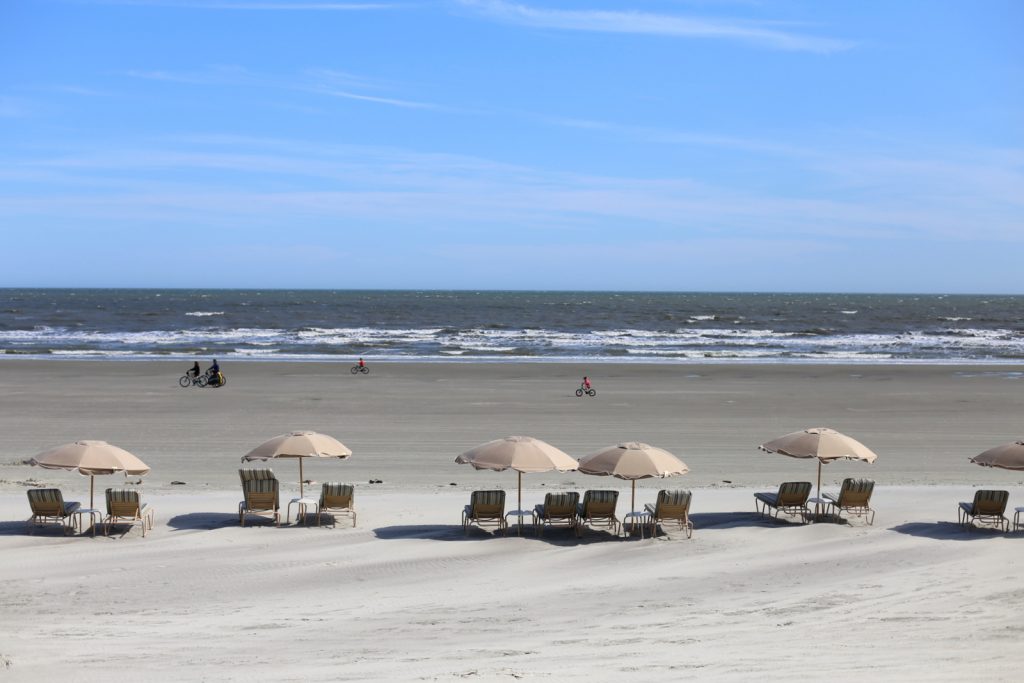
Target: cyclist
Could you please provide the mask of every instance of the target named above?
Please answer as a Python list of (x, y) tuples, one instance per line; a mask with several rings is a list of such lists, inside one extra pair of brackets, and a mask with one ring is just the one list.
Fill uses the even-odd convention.
[(358, 366), (360, 369), (364, 368), (366, 364), (364, 360), (361, 356), (358, 361)]
[(214, 359), (210, 367), (207, 371), (207, 374), (210, 379), (210, 384), (217, 386), (221, 383), (222, 375), (221, 377), (219, 365), (216, 359)]
[(588, 377), (584, 376), (582, 381), (582, 385), (581, 385), (584, 390), (585, 391), (589, 391), (591, 388), (591, 383)]
[(194, 361), (192, 368), (188, 370), (186, 374), (192, 377), (193, 380), (198, 379), (201, 371), (198, 361)]

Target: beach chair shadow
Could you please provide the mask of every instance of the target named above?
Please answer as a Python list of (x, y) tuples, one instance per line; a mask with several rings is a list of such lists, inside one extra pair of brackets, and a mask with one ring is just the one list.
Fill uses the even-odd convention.
[(922, 538), (927, 538), (942, 541), (969, 541), (989, 539), (1008, 536), (1006, 532), (996, 528), (976, 528), (972, 530), (965, 529), (961, 524), (950, 521), (939, 521), (930, 523), (922, 522), (912, 522), (890, 527), (890, 531)]
[(232, 513), (210, 512), (195, 512), (174, 516), (168, 520), (167, 526), (173, 530), (187, 530), (191, 531), (202, 530), (212, 530), (232, 526), (238, 526), (238, 515)]
[(801, 528), (799, 524), (780, 524), (757, 513), (741, 511), (732, 511), (730, 512), (709, 512), (693, 513), (688, 516), (695, 527), (700, 529), (713, 528), (723, 529), (753, 527), (784, 530)]
[(412, 539), (446, 541), (464, 541), (485, 540), (499, 537), (488, 533), (465, 535), (462, 525), (448, 525), (401, 525), (382, 527), (371, 530), (376, 538), (384, 540), (399, 540)]
[(34, 530), (22, 520), (17, 521), (8, 521), (0, 522), (0, 536), (35, 536), (59, 538), (62, 537), (69, 537), (62, 527), (54, 525), (50, 525)]

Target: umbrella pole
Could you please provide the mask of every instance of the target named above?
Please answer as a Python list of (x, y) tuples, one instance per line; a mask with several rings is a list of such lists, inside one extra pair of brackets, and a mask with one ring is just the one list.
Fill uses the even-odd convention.
[(631, 480), (632, 487), (631, 508), (631, 513), (635, 513), (635, 480)]
[[(299, 466), (300, 482), (299, 480), (300, 488), (300, 498), (304, 497), (303, 496), (303, 485), (304, 481), (303, 472), (303, 458), (299, 456)], [(820, 481), (819, 483), (819, 489), (820, 487)]]
[(93, 501), (94, 495), (94, 475), (90, 475), (90, 509), (94, 509)]
[(522, 472), (517, 472), (518, 476), (518, 504), (517, 502), (518, 533), (521, 537), (522, 529), (522, 513), (521, 494), (521, 490)]
[(820, 459), (818, 461), (817, 495), (815, 507), (815, 515), (817, 519), (820, 515), (821, 493), (821, 471), (822, 463)]

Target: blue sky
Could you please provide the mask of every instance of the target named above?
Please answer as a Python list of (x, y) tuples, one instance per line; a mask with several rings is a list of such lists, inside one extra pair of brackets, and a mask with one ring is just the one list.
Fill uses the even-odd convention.
[(0, 231), (7, 252), (0, 286), (262, 287), (928, 292), (1024, 293), (1024, 2), (668, 0), (326, 2), (311, 0), (8, 0), (0, 4)]

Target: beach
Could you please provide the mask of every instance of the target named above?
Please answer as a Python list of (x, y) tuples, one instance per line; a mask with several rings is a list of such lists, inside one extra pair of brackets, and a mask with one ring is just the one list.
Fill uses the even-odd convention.
[[(0, 606), (0, 678), (7, 680), (104, 680), (116, 667), (142, 680), (649, 680), (653, 678), (737, 680), (783, 672), (842, 680), (1014, 680), (1019, 673), (1024, 594), (1015, 579), (1024, 564), (1024, 533), (966, 532), (956, 526), (956, 505), (980, 487), (1008, 489), (1011, 507), (1024, 505), (1024, 473), (977, 467), (968, 458), (992, 446), (1018, 439), (1024, 399), (1024, 365), (372, 363), (370, 375), (352, 376), (346, 363), (222, 362), (228, 385), (217, 389), (179, 388), (183, 362), (9, 360), (0, 362)], [(462, 530), (458, 518), (473, 489), (504, 488), (514, 508), (516, 473), (479, 471), (453, 463), (456, 455), (482, 442), (509, 434), (535, 435), (578, 457), (617, 442), (639, 440), (666, 448), (687, 463), (691, 472), (676, 479), (638, 481), (637, 506), (654, 501), (658, 488), (692, 488), (694, 536), (619, 540), (597, 530), (578, 540), (563, 532), (501, 536)], [(83, 438), (103, 439), (135, 453), (152, 468), (139, 487), (158, 515), (153, 532), (64, 538), (50, 529), (27, 535), (27, 485), (59, 485), (68, 500), (88, 501), (88, 478), (22, 464), (45, 448)], [(312, 429), (336, 436), (355, 452), (347, 461), (305, 462), (306, 479), (355, 483), (358, 527), (237, 526), (239, 457), (267, 438), (293, 429)], [(758, 443), (813, 425), (833, 427), (869, 445), (879, 456), (876, 463), (841, 462), (823, 467), (823, 489), (835, 492), (845, 476), (874, 479), (876, 523), (802, 525), (758, 520), (751, 493), (776, 488), (781, 481), (816, 481), (815, 463), (757, 451)], [(620, 517), (630, 507), (628, 481), (569, 473), (523, 476), (523, 506), (540, 503), (547, 491), (618, 488)], [(288, 461), (271, 464), (282, 484), (282, 502), (298, 494), (298, 467)], [(586, 373), (598, 395), (578, 398), (573, 393)], [(96, 478), (97, 498), (125, 478)]]

